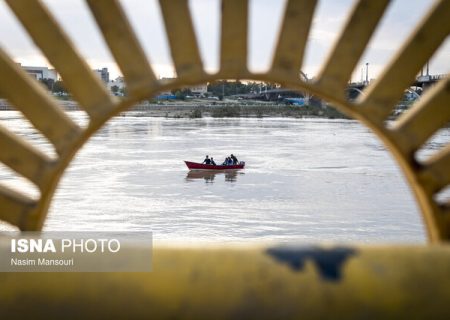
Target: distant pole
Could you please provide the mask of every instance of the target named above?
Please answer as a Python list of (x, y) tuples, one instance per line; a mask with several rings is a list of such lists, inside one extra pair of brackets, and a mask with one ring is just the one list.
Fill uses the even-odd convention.
[(364, 68), (361, 68), (361, 81), (360, 79), (361, 83), (364, 81)]
[(369, 64), (367, 61), (366, 66), (366, 82), (368, 85), (369, 81)]
[(429, 61), (427, 61), (426, 66), (426, 75), (429, 76)]

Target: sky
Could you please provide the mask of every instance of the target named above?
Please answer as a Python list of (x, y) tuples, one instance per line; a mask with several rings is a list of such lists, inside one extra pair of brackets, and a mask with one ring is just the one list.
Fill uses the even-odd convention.
[[(429, 0), (393, 0), (355, 70), (352, 78), (353, 82), (361, 80), (363, 66), (369, 62), (369, 78), (376, 78), (399, 48), (401, 44), (412, 32), (415, 25), (426, 13), (434, 1)], [(115, 64), (88, 8), (84, 0), (42, 0), (49, 8), (75, 44), (82, 55), (93, 69), (108, 67), (113, 79), (120, 75), (120, 71)], [(175, 75), (165, 34), (163, 22), (157, 0), (120, 0), (123, 7), (158, 77), (171, 77)], [(348, 14), (354, 4), (355, 0), (320, 0), (315, 13), (302, 69), (310, 78), (317, 74), (344, 25)], [(285, 7), (285, 1), (275, 0), (250, 0), (249, 21), (249, 40), (248, 64), (251, 71), (260, 72), (269, 68)], [(190, 0), (189, 4), (202, 58), (208, 72), (218, 71), (219, 62), (220, 0)], [(0, 0), (0, 45), (15, 61), (28, 66), (51, 66), (28, 36), (3, 0)], [(450, 38), (448, 38), (429, 62), (431, 74), (450, 73)]]

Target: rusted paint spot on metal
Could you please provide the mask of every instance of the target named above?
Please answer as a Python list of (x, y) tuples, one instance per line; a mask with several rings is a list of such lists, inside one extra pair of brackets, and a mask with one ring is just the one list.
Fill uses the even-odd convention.
[(352, 248), (340, 247), (325, 249), (316, 247), (308, 248), (298, 248), (281, 247), (277, 248), (269, 248), (267, 251), (268, 254), (280, 262), (288, 264), (293, 270), (298, 271), (303, 269), (306, 260), (311, 259), (316, 266), (323, 279), (332, 281), (336, 281), (340, 279), (342, 275), (342, 267), (345, 261), (351, 256), (356, 254), (356, 250)]

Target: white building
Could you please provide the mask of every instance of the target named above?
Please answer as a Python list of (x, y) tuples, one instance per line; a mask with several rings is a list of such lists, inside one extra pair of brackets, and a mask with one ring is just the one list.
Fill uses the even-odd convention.
[(207, 92), (207, 84), (200, 84), (202, 85), (191, 86), (187, 88), (195, 95), (205, 95)]
[(37, 80), (46, 79), (50, 79), (54, 81), (58, 81), (58, 74), (55, 69), (50, 69), (47, 67), (42, 67), (22, 66), (19, 62), (19, 66), (29, 74)]

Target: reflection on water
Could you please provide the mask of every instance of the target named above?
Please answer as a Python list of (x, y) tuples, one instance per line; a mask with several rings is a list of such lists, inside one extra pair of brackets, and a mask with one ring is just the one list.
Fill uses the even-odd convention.
[[(249, 240), (302, 241), (425, 242), (425, 237), (422, 221), (410, 191), (393, 161), (380, 142), (365, 128), (355, 121), (340, 120), (263, 118), (259, 119), (172, 119), (135, 117), (129, 115), (115, 118), (99, 131), (81, 151), (65, 174), (55, 195), (45, 226), (46, 230), (130, 230), (153, 231), (155, 241), (183, 241), (245, 242)], [(245, 170), (230, 172), (188, 172), (183, 160), (203, 161), (205, 155), (228, 155), (232, 153), (247, 164)], [(30, 124), (23, 123), (14, 111), (0, 114), (0, 122), (27, 136), (30, 132)], [(425, 150), (427, 154), (444, 145), (450, 135), (448, 129), (444, 135), (433, 140), (433, 145)], [(10, 173), (3, 174), (0, 167), (0, 182), (11, 182)], [(47, 142), (31, 136), (34, 143), (46, 146)], [(79, 113), (71, 112), (70, 117), (83, 117)]]
[(244, 172), (236, 170), (218, 170), (214, 171), (210, 170), (209, 171), (205, 170), (191, 170), (187, 173), (186, 178), (186, 182), (187, 182), (198, 179), (203, 179), (207, 183), (213, 183), (216, 176), (224, 176), (224, 181), (229, 182), (236, 182), (237, 180), (238, 175), (242, 175), (245, 173)]

